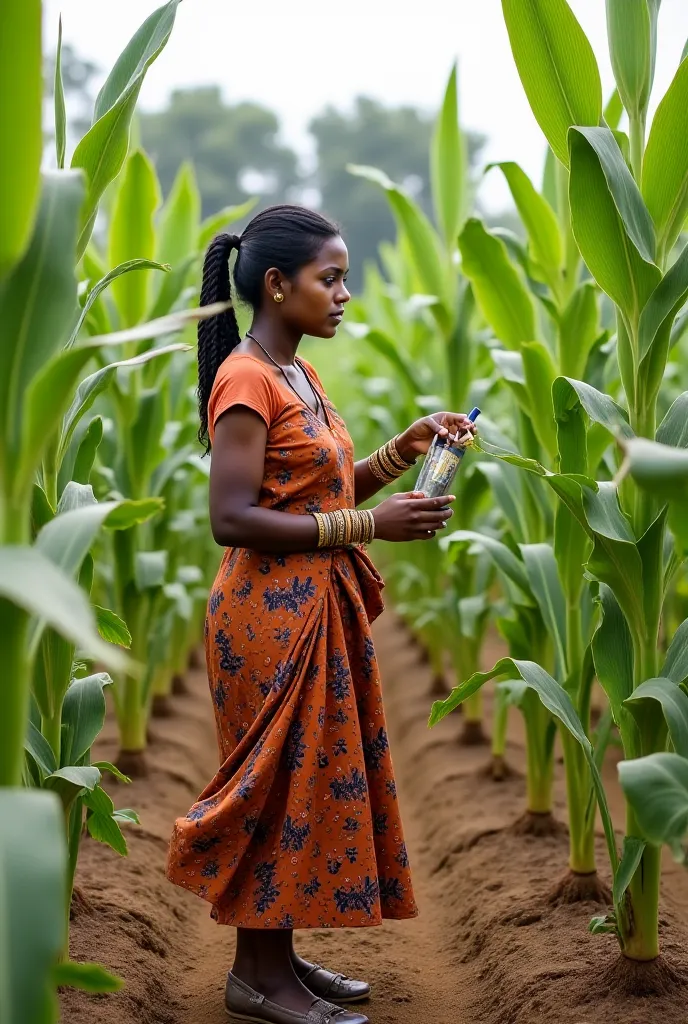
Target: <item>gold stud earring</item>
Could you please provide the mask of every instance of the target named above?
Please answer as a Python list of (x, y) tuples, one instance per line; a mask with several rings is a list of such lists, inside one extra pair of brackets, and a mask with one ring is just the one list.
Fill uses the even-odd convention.
[(273, 296), (275, 302), (280, 303), (284, 301), (284, 296), (280, 291)]

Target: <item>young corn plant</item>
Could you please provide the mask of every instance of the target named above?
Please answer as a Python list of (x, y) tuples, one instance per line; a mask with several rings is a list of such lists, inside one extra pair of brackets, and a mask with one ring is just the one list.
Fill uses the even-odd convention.
[[(619, 92), (630, 118), (631, 141), (603, 124), (598, 68), (592, 49), (565, 0), (503, 0), (513, 53), (531, 106), (556, 156), (568, 171), (572, 230), (587, 268), (613, 304), (616, 316), (616, 355), (623, 392), (618, 401), (575, 379), (558, 377), (551, 387), (560, 459), (557, 470), (495, 448), (492, 453), (542, 478), (575, 526), (583, 572), (597, 587), (598, 623), (590, 649), (597, 677), (607, 695), (628, 763), (642, 774), (644, 757), (673, 750), (685, 757), (688, 731), (688, 698), (684, 692), (686, 631), (681, 625), (663, 655), (660, 637), (667, 587), (686, 554), (685, 517), (679, 513), (688, 478), (684, 424), (688, 395), (680, 395), (657, 427), (657, 406), (673, 332), (688, 297), (688, 250), (680, 237), (688, 209), (688, 152), (686, 129), (688, 62), (684, 58), (657, 110), (645, 145), (645, 118), (654, 69), (656, 3), (635, 3), (633, 19), (626, 16), (626, 6), (610, 0), (607, 5), (611, 53)], [(626, 835), (619, 854), (603, 788), (585, 725), (565, 688), (536, 662), (509, 660), (491, 671), (515, 671), (533, 689), (580, 747), (597, 797), (613, 875), (613, 911), (593, 921), (592, 930), (614, 932), (622, 950), (620, 976), (624, 983), (646, 990), (666, 978), (667, 970), (659, 960), (658, 922), (660, 846), (646, 840), (633, 799), (627, 806)], [(610, 466), (607, 440), (617, 440), (625, 459), (612, 481), (604, 477)], [(483, 683), (476, 675), (463, 686), (469, 691)], [(592, 476), (602, 463), (602, 480)]]

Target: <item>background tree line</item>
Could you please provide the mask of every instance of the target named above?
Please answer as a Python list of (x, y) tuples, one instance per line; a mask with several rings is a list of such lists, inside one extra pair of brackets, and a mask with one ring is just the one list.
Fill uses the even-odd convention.
[[(383, 194), (365, 181), (346, 172), (349, 163), (377, 166), (408, 190), (431, 218), (428, 154), (435, 115), (409, 106), (387, 107), (374, 99), (358, 96), (349, 112), (329, 106), (310, 121), (309, 130), (315, 141), (316, 163), (312, 171), (303, 171), (297, 152), (280, 139), (280, 118), (271, 110), (253, 101), (227, 102), (217, 86), (175, 90), (162, 110), (138, 114), (137, 129), (141, 143), (154, 160), (164, 193), (169, 191), (180, 164), (187, 159), (194, 165), (201, 194), (203, 216), (209, 216), (229, 204), (239, 204), (256, 195), (261, 208), (275, 202), (294, 201), (316, 206), (339, 223), (353, 257), (350, 282), (355, 291), (360, 285), (364, 261), (376, 258), (379, 242), (395, 238), (394, 222)], [(92, 108), (98, 69), (65, 44), (61, 61), (66, 95), (76, 132)], [(476, 133), (468, 133), (468, 153), (473, 173), (477, 172), (486, 138)], [(508, 211), (497, 218), (502, 226), (514, 226), (518, 220)], [(48, 66), (46, 76), (49, 91), (54, 69)]]

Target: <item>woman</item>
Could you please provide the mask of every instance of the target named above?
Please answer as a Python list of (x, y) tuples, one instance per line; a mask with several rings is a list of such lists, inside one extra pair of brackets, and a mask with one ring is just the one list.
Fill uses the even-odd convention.
[(474, 429), (465, 415), (442, 413), (421, 419), (366, 460), (354, 463), (351, 438), (311, 366), (295, 355), (303, 335), (333, 339), (350, 297), (345, 285), (349, 255), (337, 228), (318, 214), (299, 207), (278, 205), (255, 216), (241, 237), (219, 235), (205, 257), (202, 304), (230, 299), (229, 256), (237, 249), (234, 276), (237, 294), (254, 310), (251, 329), (242, 341), (233, 308), (198, 326), (200, 441), (213, 451), (210, 482), (210, 518), (215, 541), (226, 549), (209, 600), (206, 628), (207, 663), (222, 767), (186, 816), (176, 822), (169, 855), (169, 879), (212, 903), (215, 920), (238, 928), (236, 958), (227, 979), (226, 1004), (232, 1020), (298, 1024), (367, 1024), (366, 1016), (337, 1007), (366, 998), (369, 986), (302, 960), (293, 947), (293, 929), (365, 926), (416, 915), (386, 731), (379, 676), (369, 624), (382, 610), (381, 581), (360, 544), (376, 538), (393, 542), (432, 538), (451, 515), (450, 496), (432, 500), (410, 493), (392, 495), (370, 512), (354, 508), (410, 467), (435, 436)]

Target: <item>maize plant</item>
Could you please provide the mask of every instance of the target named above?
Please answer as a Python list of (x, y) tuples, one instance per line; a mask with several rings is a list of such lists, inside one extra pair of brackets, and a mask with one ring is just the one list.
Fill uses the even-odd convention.
[[(665, 598), (686, 554), (684, 504), (688, 474), (685, 433), (686, 392), (677, 397), (657, 427), (657, 409), (672, 340), (682, 328), (680, 314), (688, 296), (688, 249), (681, 234), (688, 211), (688, 151), (686, 127), (688, 60), (683, 59), (653, 119), (646, 143), (645, 126), (655, 60), (657, 4), (639, 0), (630, 19), (626, 5), (608, 0), (609, 41), (619, 93), (629, 117), (630, 139), (604, 123), (598, 70), (593, 50), (565, 0), (502, 0), (514, 57), (531, 107), (561, 167), (557, 177), (567, 176), (572, 233), (587, 269), (612, 305), (615, 317), (614, 350), (620, 384), (613, 397), (574, 377), (559, 375), (551, 382), (552, 410), (550, 429), (558, 447), (550, 469), (540, 461), (484, 443), (483, 450), (536, 476), (556, 497), (555, 552), (560, 583), (567, 598), (577, 579), (580, 591), (591, 580), (596, 603), (595, 632), (589, 645), (574, 647), (561, 619), (552, 634), (564, 652), (572, 650), (582, 673), (583, 690), (572, 687), (568, 676), (557, 679), (533, 660), (503, 659), (489, 673), (475, 675), (432, 711), (435, 721), (491, 677), (505, 672), (520, 677), (559, 721), (566, 735), (579, 746), (600, 810), (613, 877), (613, 911), (592, 921), (592, 930), (615, 933), (627, 966), (655, 960), (659, 954), (658, 913), (660, 869), (659, 831), (653, 826), (647, 835), (637, 814), (639, 786), (645, 778), (650, 797), (657, 758), (670, 748), (685, 757), (688, 731), (688, 699), (681, 685), (687, 677), (685, 622), (662, 642)], [(619, 852), (589, 734), (585, 694), (590, 662), (607, 695), (628, 764), (621, 769), (629, 799), (624, 843)], [(583, 815), (589, 799), (587, 788), (568, 792), (571, 821)]]

